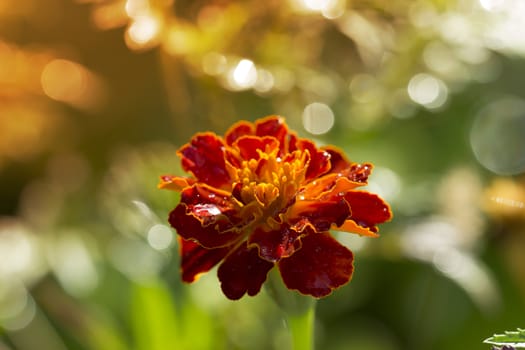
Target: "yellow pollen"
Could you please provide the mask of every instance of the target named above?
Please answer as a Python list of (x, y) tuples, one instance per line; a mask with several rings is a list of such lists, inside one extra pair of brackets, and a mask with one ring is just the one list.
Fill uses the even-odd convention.
[(237, 170), (237, 183), (241, 184), (240, 198), (244, 204), (247, 211), (251, 214), (255, 214), (259, 225), (264, 225), (269, 229), (275, 229), (278, 224), (278, 214), (289, 202), (296, 194), (304, 180), (309, 156), (308, 152), (295, 151), (291, 153), (290, 161), (286, 162), (277, 157), (278, 148), (268, 153), (259, 152), (260, 158), (243, 161), (241, 165)]

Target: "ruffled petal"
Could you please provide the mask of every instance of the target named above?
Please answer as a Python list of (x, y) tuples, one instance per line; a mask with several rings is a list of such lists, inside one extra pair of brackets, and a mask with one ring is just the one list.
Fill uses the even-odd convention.
[(367, 185), (367, 181), (373, 169), (373, 165), (369, 163), (357, 164), (359, 163), (353, 163), (347, 170), (341, 170), (341, 175), (346, 176), (350, 180), (354, 182), (362, 183), (363, 185)]
[(164, 175), (160, 177), (160, 181), (158, 185), (158, 189), (166, 189), (176, 191), (178, 192), (191, 185), (196, 181), (189, 178), (170, 175)]
[(232, 230), (226, 231), (227, 228), (231, 228), (232, 225), (226, 220), (220, 221), (216, 219), (216, 224), (203, 225), (203, 217), (197, 215), (189, 209), (186, 204), (182, 203), (170, 212), (168, 220), (171, 225), (181, 237), (187, 240), (191, 240), (197, 242), (205, 248), (215, 248), (224, 247), (232, 244), (240, 239), (240, 233), (236, 230)]
[(352, 233), (357, 234), (361, 236), (371, 237), (374, 238), (379, 237), (379, 233), (378, 235), (377, 230), (373, 232), (371, 228), (361, 226), (352, 220), (347, 220), (342, 225), (338, 227), (335, 224), (332, 228), (337, 230), (340, 231)]
[(288, 134), (288, 130), (287, 126), (282, 117), (277, 116), (269, 116), (265, 118), (257, 120), (255, 124), (255, 135), (260, 136), (272, 136), (280, 141), (284, 140), (287, 134)]
[(239, 203), (235, 200), (230, 192), (209, 186), (209, 185), (202, 183), (197, 183), (192, 186), (184, 189), (181, 193), (181, 203), (184, 203), (190, 206), (205, 204), (210, 204), (215, 205), (220, 213), (226, 215), (230, 216), (239, 210)]
[(253, 136), (243, 136), (237, 140), (234, 144), (238, 149), (240, 155), (244, 160), (255, 159), (260, 159), (260, 154), (258, 152), (269, 153), (273, 150), (278, 148), (279, 146), (278, 140), (276, 138), (268, 136), (263, 137)]
[(225, 139), (226, 143), (230, 146), (238, 139), (243, 136), (248, 135), (254, 135), (255, 131), (254, 125), (252, 123), (245, 121), (240, 121), (232, 126), (225, 134)]
[(203, 248), (200, 244), (187, 240), (179, 239), (180, 246), (181, 264), (182, 280), (189, 283), (194, 282), (200, 274), (207, 272), (223, 259), (228, 253), (232, 247), (227, 247), (212, 249)]
[(169, 218), (170, 223), (184, 239), (190, 239), (198, 242), (203, 246), (207, 248), (215, 248), (225, 246), (231, 244), (238, 239), (243, 226), (246, 224), (246, 218), (241, 217), (239, 214), (240, 207), (238, 202), (233, 198), (229, 192), (220, 190), (203, 184), (197, 184), (186, 188), (181, 193), (181, 197), (180, 204), (170, 213)]
[(348, 160), (348, 159), (344, 154), (342, 150), (334, 146), (325, 146), (321, 148), (321, 149), (330, 154), (330, 168), (329, 173), (339, 173), (344, 170), (349, 168), (351, 166), (352, 162)]
[(325, 173), (330, 169), (330, 153), (323, 150), (318, 150), (313, 142), (309, 140), (305, 139), (299, 139), (297, 142), (297, 147), (304, 152), (304, 151), (308, 150), (310, 157), (306, 174), (306, 178), (307, 180), (319, 177)]
[(390, 208), (379, 196), (363, 191), (350, 191), (345, 196), (345, 200), (349, 203), (351, 211), (351, 215), (349, 219), (343, 223), (343, 225), (334, 228), (338, 230), (358, 234), (362, 236), (374, 237), (378, 237), (378, 228), (376, 225), (387, 221), (392, 218), (392, 213)]
[(221, 139), (216, 135), (212, 133), (201, 133), (194, 136), (189, 144), (184, 145), (178, 152), (182, 159), (181, 160), (183, 169), (192, 173), (199, 181), (215, 187), (221, 187), (230, 183), (230, 176), (225, 164), (225, 145)]
[(341, 226), (350, 215), (350, 209), (347, 202), (341, 197), (334, 200), (325, 200), (321, 201), (317, 200), (298, 200), (288, 209), (285, 215), (287, 222), (291, 225), (293, 229), (302, 232), (306, 227), (310, 227), (317, 232), (323, 232), (329, 230), (332, 225)]
[(345, 199), (350, 206), (351, 214), (350, 218), (359, 225), (370, 229), (374, 232), (377, 232), (377, 228), (375, 225), (388, 221), (392, 218), (392, 213), (390, 208), (378, 195), (363, 191), (350, 191), (345, 195)]
[(234, 300), (240, 299), (246, 293), (251, 296), (256, 295), (260, 290), (262, 285), (266, 279), (268, 273), (274, 264), (260, 258), (256, 248), (248, 249), (246, 242), (229, 255), (219, 267), (218, 272), (218, 277), (221, 283), (221, 288), (223, 292), (229, 299)]
[(291, 256), (280, 260), (278, 264), (282, 278), (287, 288), (297, 290), (301, 293), (318, 298), (324, 297), (328, 295), (335, 289), (345, 284), (350, 281), (353, 271), (353, 253), (334, 239), (328, 232), (308, 235), (302, 238), (302, 247)]
[[(204, 184), (196, 184), (192, 186), (184, 189), (181, 193), (181, 197), (180, 202), (187, 205), (188, 208), (205, 226), (222, 222), (225, 222), (220, 225), (221, 231), (227, 230), (234, 226), (238, 225), (247, 218), (240, 217), (240, 212), (241, 204), (233, 196), (230, 192), (221, 190)], [(228, 227), (222, 226), (226, 224)]]
[(365, 163), (361, 164), (352, 162), (344, 155), (343, 151), (338, 148), (334, 146), (328, 146), (321, 148), (326, 152), (330, 154), (330, 168), (328, 173), (336, 173), (346, 177), (351, 181), (363, 184), (363, 185), (367, 183), (367, 180), (372, 171), (373, 165), (369, 163)]
[(298, 238), (303, 234), (291, 229), (288, 225), (284, 224), (278, 229), (267, 232), (261, 229), (257, 229), (249, 236), (248, 243), (249, 247), (256, 247), (261, 258), (270, 262), (276, 262), (282, 258), (290, 256), (302, 246)]
[(307, 200), (319, 200), (332, 199), (336, 197), (340, 197), (349, 191), (363, 185), (362, 183), (350, 181), (349, 179), (336, 173), (330, 173), (306, 184), (299, 195), (303, 197)]
[(289, 132), (288, 128), (282, 117), (276, 116), (270, 116), (256, 121), (255, 126), (256, 130), (255, 131), (255, 136), (271, 136), (278, 140), (280, 145), (280, 155), (283, 155), (289, 152), (289, 145), (288, 145), (292, 138), (293, 134)]

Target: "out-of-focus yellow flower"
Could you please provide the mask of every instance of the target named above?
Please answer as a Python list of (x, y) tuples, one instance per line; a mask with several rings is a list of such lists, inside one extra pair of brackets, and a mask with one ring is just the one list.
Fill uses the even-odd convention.
[(491, 216), (495, 218), (514, 221), (525, 221), (525, 183), (506, 178), (496, 178), (485, 192), (483, 206), (485, 211)]

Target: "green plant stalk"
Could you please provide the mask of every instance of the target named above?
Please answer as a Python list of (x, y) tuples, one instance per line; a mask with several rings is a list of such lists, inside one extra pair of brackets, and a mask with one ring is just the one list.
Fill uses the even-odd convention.
[(265, 287), (269, 295), (284, 313), (287, 326), (290, 332), (292, 343), (292, 350), (314, 350), (314, 340), (315, 313), (316, 299), (310, 296), (302, 295), (285, 287), (278, 271), (274, 268), (269, 274)]
[(315, 340), (314, 335), (315, 313), (315, 303), (311, 303), (311, 305), (303, 314), (287, 314), (287, 324), (291, 334), (292, 344), (292, 350), (314, 350)]

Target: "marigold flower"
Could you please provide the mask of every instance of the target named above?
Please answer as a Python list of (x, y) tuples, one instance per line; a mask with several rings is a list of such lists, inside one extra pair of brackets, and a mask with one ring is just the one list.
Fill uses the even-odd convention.
[(222, 290), (229, 299), (239, 299), (246, 293), (251, 296), (258, 294), (271, 268), (277, 267), (286, 287), (317, 298), (325, 296), (349, 281), (353, 272), (353, 253), (334, 239), (328, 231), (332, 228), (371, 237), (378, 236), (377, 224), (387, 221), (393, 216), (389, 207), (378, 195), (356, 189), (366, 184), (373, 166), (369, 163), (359, 164), (349, 161), (339, 149), (330, 146), (318, 148), (312, 141), (299, 137), (288, 129), (282, 117), (270, 116), (253, 123), (242, 121), (232, 126), (223, 138), (211, 132), (199, 133), (178, 151), (184, 170), (193, 175), (188, 177), (162, 176), (158, 188), (181, 191), (180, 202), (169, 215), (169, 221), (180, 237), (182, 281), (192, 282), (219, 263), (218, 274)]

